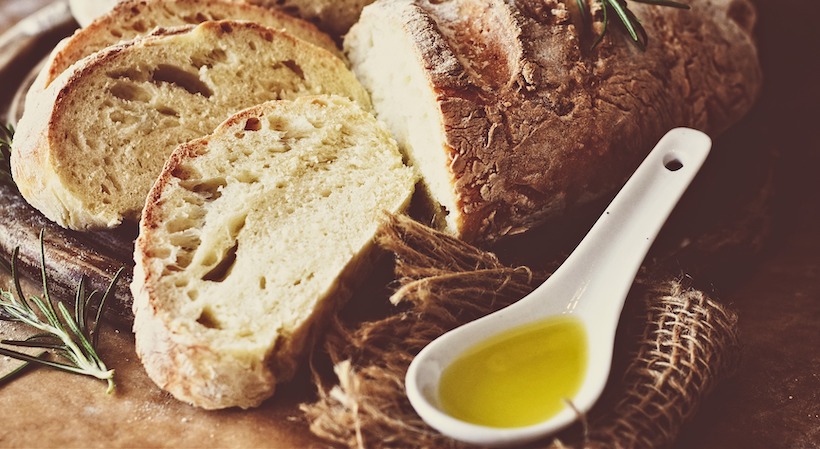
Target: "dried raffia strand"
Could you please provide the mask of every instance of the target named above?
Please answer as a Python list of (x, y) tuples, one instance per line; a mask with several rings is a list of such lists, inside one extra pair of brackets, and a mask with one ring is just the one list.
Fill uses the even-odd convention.
[[(338, 319), (326, 338), (324, 346), (332, 361), (339, 383), (328, 390), (323, 387), (318, 374), (319, 399), (302, 407), (315, 435), (342, 446), (364, 448), (458, 448), (466, 446), (444, 437), (425, 425), (412, 409), (404, 393), (404, 374), (414, 355), (431, 340), (453, 327), (498, 309), (521, 298), (544, 278), (523, 267), (506, 267), (492, 254), (482, 251), (402, 217), (389, 217), (379, 236), (380, 245), (396, 254), (398, 287), (391, 301), (401, 306), (396, 313), (380, 320), (356, 324), (353, 329)], [(542, 446), (552, 448), (613, 447), (632, 448), (664, 446), (672, 442), (683, 422), (692, 414), (703, 397), (720, 378), (731, 372), (737, 348), (736, 317), (698, 290), (684, 289), (679, 281), (644, 280), (637, 290), (645, 300), (638, 301), (639, 315), (624, 317), (637, 323), (643, 330), (620, 356), (632, 360), (618, 388), (588, 416), (589, 428), (580, 436), (576, 429), (560, 435), (561, 440), (545, 441)]]

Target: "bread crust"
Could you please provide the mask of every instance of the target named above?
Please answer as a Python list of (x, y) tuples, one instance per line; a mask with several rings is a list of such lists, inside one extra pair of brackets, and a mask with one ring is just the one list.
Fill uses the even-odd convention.
[(715, 136), (741, 118), (751, 107), (761, 87), (761, 73), (751, 32), (755, 10), (747, 0), (692, 0), (690, 11), (635, 3), (630, 5), (652, 39), (644, 53), (628, 42), (623, 34), (613, 28), (599, 46), (590, 50), (593, 35), (579, 32), (563, 0), (534, 1), (472, 0), (441, 2), (418, 0), (387, 0), (367, 6), (357, 27), (370, 21), (389, 21), (414, 41), (418, 64), (425, 68), (430, 89), (435, 93), (446, 136), (446, 152), (458, 206), (457, 219), (459, 236), (470, 241), (488, 241), (525, 231), (564, 211), (610, 194), (620, 186), (657, 141), (669, 129), (680, 126), (696, 128)]
[(46, 61), (31, 87), (28, 96), (33, 96), (43, 91), (58, 76), (73, 64), (97, 51), (126, 40), (149, 34), (157, 29), (197, 24), (209, 20), (250, 20), (275, 29), (280, 29), (320, 47), (343, 59), (344, 55), (332, 39), (309, 22), (294, 17), (278, 10), (230, 0), (125, 0), (115, 5), (113, 9), (59, 42)]

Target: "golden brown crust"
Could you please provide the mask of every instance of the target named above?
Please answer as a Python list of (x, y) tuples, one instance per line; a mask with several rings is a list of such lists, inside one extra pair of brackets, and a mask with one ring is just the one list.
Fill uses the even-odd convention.
[(528, 1), (476, 0), (452, 1), (397, 0), (373, 4), (386, 16), (399, 17), (405, 32), (416, 42), (420, 62), (427, 70), (430, 85), (437, 95), (446, 133), (448, 158), (454, 177), (461, 224), (460, 235), (467, 240), (490, 240), (527, 230), (552, 215), (612, 192), (623, 182), (663, 133), (676, 126), (689, 126), (716, 136), (744, 115), (754, 102), (762, 83), (756, 49), (750, 33), (754, 10), (747, 0), (692, 0), (690, 11), (639, 4), (629, 4), (651, 37), (646, 52), (636, 49), (614, 25), (600, 46), (590, 50), (592, 35), (580, 35), (563, 0)]
[(85, 27), (76, 30), (74, 34), (60, 41), (51, 53), (27, 94), (27, 101), (45, 90), (58, 76), (80, 60), (106, 48), (145, 35), (155, 33), (157, 29), (190, 26), (206, 21), (227, 20), (250, 20), (275, 29), (284, 31), (330, 52), (344, 60), (344, 56), (330, 36), (322, 32), (313, 24), (284, 13), (278, 10), (230, 0), (126, 0), (117, 4), (111, 11), (97, 18)]
[[(78, 30), (70, 37), (62, 41), (52, 54), (51, 59), (45, 68), (46, 74), (42, 87), (46, 86), (73, 63), (94, 52), (125, 39), (136, 37), (122, 35), (123, 29), (147, 34), (157, 27), (167, 27), (197, 24), (209, 20), (251, 20), (273, 27), (283, 27), (293, 34), (323, 48), (341, 57), (341, 53), (330, 37), (320, 31), (312, 24), (276, 10), (241, 2), (225, 0), (127, 0), (117, 4), (111, 11), (96, 19), (87, 26)], [(165, 15), (171, 16), (172, 22), (166, 21)]]

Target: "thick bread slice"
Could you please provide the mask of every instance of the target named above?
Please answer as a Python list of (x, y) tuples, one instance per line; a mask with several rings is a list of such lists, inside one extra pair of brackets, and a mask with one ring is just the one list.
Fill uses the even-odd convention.
[(124, 219), (138, 219), (147, 194), (171, 151), (179, 144), (209, 133), (232, 113), (264, 101), (310, 94), (333, 93), (351, 98), (368, 108), (369, 100), (366, 92), (341, 60), (325, 50), (284, 33), (249, 22), (220, 21), (173, 29), (114, 46), (85, 58), (58, 77), (42, 94), (32, 98), (34, 106), (24, 111), (14, 141), (11, 162), (14, 178), (24, 198), (47, 217), (62, 226), (74, 229), (87, 229), (117, 226)]
[(264, 103), (231, 117), (210, 136), (178, 146), (152, 189), (143, 214), (135, 251), (136, 265), (133, 284), (136, 349), (151, 379), (179, 399), (205, 408), (252, 407), (273, 394), (276, 383), (292, 378), (299, 356), (311, 341), (311, 334), (349, 293), (350, 284), (370, 254), (371, 241), (383, 211), (400, 212), (407, 206), (414, 186), (415, 173), (405, 165), (391, 134), (371, 116), (349, 100), (330, 95)]
[(97, 18), (86, 27), (77, 30), (73, 35), (62, 40), (52, 52), (32, 87), (34, 93), (41, 91), (47, 87), (55, 78), (72, 64), (89, 55), (119, 42), (132, 39), (149, 33), (158, 27), (171, 27), (196, 24), (212, 20), (244, 20), (253, 21), (270, 28), (286, 31), (295, 37), (303, 39), (341, 56), (341, 52), (327, 34), (320, 32), (314, 25), (274, 9), (261, 7), (241, 2), (226, 0), (127, 0), (118, 4), (109, 12)]
[[(377, 116), (386, 123), (421, 174), (439, 209), (442, 226), (468, 241), (483, 241), (523, 232), (550, 218), (613, 194), (666, 131), (687, 125), (715, 136), (740, 119), (751, 108), (761, 87), (761, 74), (752, 33), (755, 11), (750, 0), (690, 0), (690, 11), (634, 2), (629, 6), (651, 37), (645, 52), (629, 43), (625, 33), (613, 26), (599, 46), (591, 48), (597, 31), (577, 29), (575, 17), (565, 6), (574, 2), (550, 0), (460, 0), (456, 1), (382, 0), (368, 5), (344, 40), (351, 67), (371, 94)], [(590, 2), (594, 17), (602, 17), (598, 2)]]

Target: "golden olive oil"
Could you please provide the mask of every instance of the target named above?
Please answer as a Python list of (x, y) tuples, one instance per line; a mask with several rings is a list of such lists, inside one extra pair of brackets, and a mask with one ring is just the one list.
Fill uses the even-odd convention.
[(502, 333), (476, 345), (468, 350), (443, 372), (439, 389), (439, 397), (444, 411), (466, 422), (493, 427), (519, 427), (539, 423), (558, 413), (565, 405), (564, 399), (573, 397), (580, 387), (585, 375), (587, 359), (587, 338), (583, 325), (579, 320), (569, 317), (559, 317), (528, 324)]

